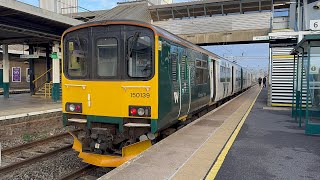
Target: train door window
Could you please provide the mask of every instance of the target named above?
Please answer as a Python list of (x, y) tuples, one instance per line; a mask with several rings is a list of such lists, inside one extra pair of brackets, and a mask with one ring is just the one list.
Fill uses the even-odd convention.
[(225, 66), (225, 82), (229, 82), (229, 77), (228, 72), (229, 68), (226, 68)]
[(220, 82), (225, 82), (225, 67), (221, 66), (220, 67)]
[(143, 36), (136, 38), (136, 34), (135, 36), (129, 38), (128, 41), (128, 57), (129, 55), (128, 62), (128, 74), (130, 77), (139, 78), (143, 78), (150, 77), (152, 74), (152, 46), (150, 37), (146, 36)]
[(98, 76), (105, 77), (113, 77), (117, 76), (118, 53), (118, 44), (117, 39), (113, 38), (103, 38), (97, 40), (97, 72)]
[(203, 73), (203, 69), (197, 68), (196, 69), (196, 83), (199, 84), (203, 84), (203, 75), (204, 77)]
[(66, 54), (65, 52), (67, 67), (67, 75), (70, 77), (83, 77), (87, 76), (88, 72), (87, 65), (88, 45), (87, 39), (81, 38), (78, 35), (77, 38), (71, 39), (65, 44)]

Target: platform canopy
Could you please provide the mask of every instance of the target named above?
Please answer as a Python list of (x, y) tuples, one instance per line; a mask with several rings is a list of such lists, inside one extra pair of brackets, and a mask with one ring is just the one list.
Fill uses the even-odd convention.
[(53, 41), (60, 41), (60, 38), (63, 32), (69, 27), (83, 23), (82, 21), (76, 20), (69, 17), (65, 16), (49, 11), (33, 6), (20, 2), (13, 0), (0, 0), (0, 44), (34, 44), (47, 43)]
[(151, 14), (152, 20), (156, 21), (179, 18), (192, 18), (209, 16), (218, 15), (222, 15), (238, 13), (247, 13), (256, 11), (259, 12), (267, 10), (268, 11), (272, 10), (273, 5), (275, 9), (288, 8), (289, 4), (287, 3), (291, 0), (204, 0), (200, 1), (195, 1), (189, 2), (177, 3), (162, 5), (155, 5), (148, 7)]

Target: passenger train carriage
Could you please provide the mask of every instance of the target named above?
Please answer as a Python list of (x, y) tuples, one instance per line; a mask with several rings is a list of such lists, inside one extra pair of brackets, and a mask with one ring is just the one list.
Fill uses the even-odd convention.
[(180, 121), (184, 121), (188, 116), (197, 111), (241, 91), (251, 86), (252, 80), (252, 75), (249, 71), (181, 38), (150, 24), (134, 21), (120, 20), (122, 21), (107, 21), (88, 23), (70, 28), (63, 35), (62, 40), (63, 62), (62, 85), (63, 120), (64, 126), (75, 126), (83, 131), (77, 135), (73, 134), (74, 140), (74, 149), (80, 152), (79, 157), (88, 163), (99, 166), (116, 167), (127, 161), (152, 145), (152, 141), (165, 129)]

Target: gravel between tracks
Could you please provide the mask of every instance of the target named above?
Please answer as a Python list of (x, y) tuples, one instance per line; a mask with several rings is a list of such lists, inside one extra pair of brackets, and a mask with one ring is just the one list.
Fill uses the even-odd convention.
[(22, 168), (16, 171), (13, 171), (1, 177), (0, 178), (2, 180), (22, 180), (20, 179), (29, 180), (37, 179), (42, 180), (52, 180), (57, 179), (65, 174), (66, 174), (72, 171), (85, 165), (86, 164), (80, 161), (82, 160), (78, 158), (78, 152), (76, 152), (72, 150), (68, 151), (66, 151), (58, 154), (54, 156), (49, 157), (40, 162), (38, 162)]
[[(66, 132), (66, 129), (62, 127), (58, 127), (60, 128), (50, 129), (46, 129), (45, 127), (43, 131), (28, 133), (23, 134), (25, 135), (18, 136), (12, 135), (11, 137), (7, 137), (1, 138), (0, 136), (0, 141), (2, 149), (3, 149), (19, 145), (23, 144), (37, 140), (46, 138), (52, 136), (64, 133)], [(72, 129), (69, 130), (73, 130), (73, 127)]]

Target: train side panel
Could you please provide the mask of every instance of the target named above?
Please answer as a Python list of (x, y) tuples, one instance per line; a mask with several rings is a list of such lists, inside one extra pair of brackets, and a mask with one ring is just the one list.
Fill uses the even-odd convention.
[(158, 129), (162, 129), (174, 123), (178, 120), (182, 120), (186, 118), (188, 114), (208, 104), (210, 100), (210, 93), (208, 56), (198, 52), (175, 43), (165, 38), (159, 37), (161, 48), (159, 48), (159, 109)]

